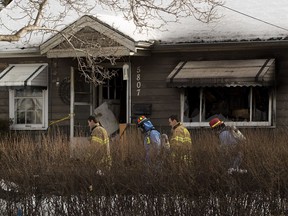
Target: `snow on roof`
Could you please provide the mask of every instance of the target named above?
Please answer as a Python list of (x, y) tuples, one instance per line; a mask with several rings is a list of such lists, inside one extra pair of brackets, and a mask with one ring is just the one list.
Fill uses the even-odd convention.
[[(88, 15), (92, 15), (122, 32), (137, 41), (160, 41), (163, 43), (201, 42), (253, 40), (255, 39), (266, 40), (273, 38), (282, 39), (286, 38), (288, 34), (288, 15), (287, 11), (288, 7), (288, 0), (278, 0), (274, 1), (268, 0), (226, 0), (224, 7), (218, 6), (218, 13), (223, 17), (214, 22), (208, 23), (203, 23), (192, 17), (181, 18), (178, 23), (168, 23), (164, 29), (152, 29), (145, 31), (139, 32), (133, 22), (125, 20), (121, 14), (116, 15), (114, 12), (98, 7), (93, 8)], [(19, 2), (24, 5), (27, 0), (14, 0), (9, 6), (0, 12), (0, 34), (9, 34), (18, 30), (24, 24), (26, 19), (24, 16), (25, 12), (19, 8), (14, 8), (14, 2)], [(0, 51), (7, 51), (31, 49), (37, 47), (58, 32), (35, 31), (35, 32), (28, 34), (18, 42), (0, 42)], [(60, 23), (56, 21), (49, 23), (45, 22), (46, 26), (60, 30), (80, 18), (83, 14), (70, 10)], [(50, 9), (45, 17), (52, 16), (56, 17), (57, 13), (61, 10), (61, 6), (57, 0), (50, 0)], [(9, 23), (9, 27), (4, 29), (4, 25)], [(151, 22), (157, 22), (155, 19)]]

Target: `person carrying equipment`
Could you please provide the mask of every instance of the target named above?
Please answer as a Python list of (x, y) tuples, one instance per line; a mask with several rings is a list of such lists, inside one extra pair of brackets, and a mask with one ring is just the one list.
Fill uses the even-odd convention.
[(138, 127), (144, 135), (144, 145), (146, 153), (145, 156), (145, 161), (146, 161), (148, 165), (153, 165), (152, 162), (157, 164), (155, 165), (159, 165), (159, 158), (161, 151), (161, 141), (160, 134), (158, 130), (156, 130), (151, 121), (144, 116), (140, 116), (137, 120), (137, 125)]
[(234, 172), (237, 172), (244, 173), (248, 171), (240, 168), (240, 166), (243, 160), (243, 153), (240, 148), (241, 143), (245, 142), (246, 140), (245, 136), (234, 126), (230, 127), (230, 126), (225, 125), (225, 123), (218, 118), (213, 118), (209, 123), (210, 127), (215, 131), (218, 136), (220, 143), (220, 150), (225, 160), (226, 168), (228, 169), (228, 173), (231, 174)]

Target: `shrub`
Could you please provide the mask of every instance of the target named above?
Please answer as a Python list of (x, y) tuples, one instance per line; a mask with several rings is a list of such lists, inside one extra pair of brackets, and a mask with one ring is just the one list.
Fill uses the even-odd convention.
[(16, 204), (21, 206), (26, 214), (36, 214), (43, 211), (65, 215), (102, 215), (113, 215), (117, 214), (134, 215), (172, 215), (176, 214), (189, 215), (242, 215), (261, 214), (266, 211), (270, 214), (279, 215), (287, 213), (288, 152), (286, 141), (288, 137), (287, 132), (279, 130), (269, 132), (255, 129), (244, 131), (248, 140), (242, 147), (244, 154), (243, 167), (249, 171), (245, 174), (228, 174), (221, 161), (217, 139), (214, 134), (207, 131), (196, 131), (192, 134), (193, 142), (188, 161), (175, 160), (163, 155), (161, 166), (147, 166), (144, 161), (144, 149), (139, 134), (135, 132), (126, 137), (125, 142), (118, 140), (111, 141), (111, 147), (113, 163), (110, 169), (102, 167), (98, 162), (96, 153), (88, 150), (76, 158), (70, 154), (71, 148), (68, 138), (60, 134), (52, 139), (44, 135), (40, 143), (35, 142), (28, 136), (14, 137), (2, 137), (0, 144), (0, 175), (8, 190), (0, 189), (0, 198), (6, 201), (0, 203), (0, 209), (5, 207), (5, 214), (14, 211)]

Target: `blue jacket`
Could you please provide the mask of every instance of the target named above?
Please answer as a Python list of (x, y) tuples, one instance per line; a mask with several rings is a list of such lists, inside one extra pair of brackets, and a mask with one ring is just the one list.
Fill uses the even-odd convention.
[(153, 129), (145, 133), (144, 142), (144, 146), (146, 151), (145, 158), (146, 162), (149, 163), (150, 163), (151, 156), (151, 152), (156, 153), (156, 158), (160, 153), (161, 147), (161, 143), (160, 134), (157, 130)]
[(151, 162), (151, 156), (152, 158), (157, 160), (157, 156), (160, 154), (161, 148), (161, 141), (160, 134), (155, 128), (150, 120), (147, 120), (141, 124), (142, 131), (143, 131), (145, 135), (144, 138), (144, 145), (146, 152), (145, 159), (148, 164)]
[(151, 157), (151, 151), (155, 151), (157, 157), (160, 153), (161, 149), (161, 143), (160, 134), (157, 130), (153, 129), (148, 131), (145, 134), (144, 141), (144, 145), (146, 152), (145, 159), (147, 163), (150, 163)]
[(226, 128), (227, 129), (225, 129), (221, 131), (220, 130), (219, 137), (219, 138), (221, 145), (234, 145), (238, 143), (236, 139), (233, 135), (231, 131)]

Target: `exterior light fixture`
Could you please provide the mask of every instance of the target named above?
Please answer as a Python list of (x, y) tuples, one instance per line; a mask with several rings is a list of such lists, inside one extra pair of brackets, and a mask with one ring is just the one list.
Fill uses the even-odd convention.
[(128, 74), (129, 70), (129, 66), (126, 62), (123, 66), (123, 80), (128, 80), (129, 78), (129, 72)]

